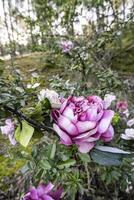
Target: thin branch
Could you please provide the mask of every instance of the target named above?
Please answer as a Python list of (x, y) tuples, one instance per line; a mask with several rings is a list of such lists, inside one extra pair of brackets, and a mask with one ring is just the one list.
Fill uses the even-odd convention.
[(4, 109), (9, 112), (15, 115), (20, 118), (25, 120), (29, 123), (34, 127), (41, 130), (50, 131), (54, 131), (53, 128), (50, 127), (45, 125), (39, 125), (38, 122), (34, 121), (36, 120), (31, 119), (26, 116), (21, 112), (8, 106), (4, 106)]

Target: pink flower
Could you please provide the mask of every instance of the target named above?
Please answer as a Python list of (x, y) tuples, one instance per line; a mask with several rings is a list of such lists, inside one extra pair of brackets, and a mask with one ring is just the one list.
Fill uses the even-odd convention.
[(14, 137), (14, 129), (15, 131), (14, 123), (10, 120), (12, 119), (7, 119), (5, 122), (5, 124), (7, 125), (3, 126), (0, 127), (2, 134), (4, 134), (8, 136), (10, 141), (12, 145), (15, 145), (16, 143), (16, 141)]
[(74, 44), (70, 41), (62, 41), (60, 44), (63, 52), (66, 53), (70, 52), (70, 51), (74, 46)]
[(114, 115), (114, 111), (105, 109), (104, 104), (105, 106), (105, 103), (100, 97), (96, 96), (88, 96), (87, 98), (81, 97), (70, 97), (62, 102), (60, 109), (56, 109), (52, 110), (52, 117), (55, 123), (53, 125), (54, 130), (55, 130), (60, 137), (61, 141), (61, 143), (65, 145), (69, 145), (76, 144), (78, 147), (80, 152), (85, 153), (89, 152), (94, 146), (97, 140), (102, 139), (106, 142), (108, 142), (112, 140), (114, 133), (113, 127), (111, 126), (111, 122)]
[(118, 101), (116, 105), (117, 111), (118, 109), (121, 113), (122, 112), (128, 109), (128, 105), (127, 101)]
[(51, 183), (47, 184), (49, 185), (41, 184), (37, 187), (37, 189), (34, 187), (32, 187), (28, 193), (23, 197), (23, 200), (59, 200), (63, 191), (61, 188), (59, 188), (55, 191), (52, 191), (52, 190), (54, 187), (55, 186)]

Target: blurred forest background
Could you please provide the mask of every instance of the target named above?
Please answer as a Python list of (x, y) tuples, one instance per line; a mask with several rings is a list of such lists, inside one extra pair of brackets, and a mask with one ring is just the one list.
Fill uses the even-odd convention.
[[(42, 87), (49, 87), (54, 89), (64, 95), (72, 93), (83, 95), (93, 93), (104, 96), (105, 93), (112, 92), (116, 94), (120, 98), (128, 100), (129, 104), (133, 111), (134, 95), (134, 28), (134, 0), (0, 0), (0, 75), (4, 68), (4, 76), (9, 75), (8, 77), (12, 85), (13, 92), (14, 83), (21, 84), (22, 79), (25, 86), (29, 83), (41, 82)], [(20, 157), (18, 150), (3, 144), (3, 140), (0, 135), (1, 144), (0, 142), (0, 176), (1, 180), (0, 185), (0, 199), (15, 199), (15, 194), (19, 191), (17, 183), (20, 188), (24, 178), (18, 173), (18, 169), (22, 168), (26, 161), (27, 153), (23, 149)], [(93, 193), (88, 199), (95, 199), (99, 200), (106, 199), (133, 199), (133, 191), (128, 194), (119, 187), (125, 183), (121, 176), (124, 172), (121, 168), (117, 170), (112, 168), (107, 170), (104, 168), (99, 170), (96, 166), (96, 173), (103, 174), (102, 180), (96, 177), (94, 185), (99, 188), (96, 195)], [(62, 41), (71, 41), (74, 45), (72, 49), (69, 53), (64, 53), (60, 45)], [(0, 90), (4, 89), (2, 81), (0, 79)], [(9, 149), (13, 152), (9, 154)], [(21, 92), (18, 86), (18, 91)], [(8, 96), (3, 98), (9, 98)], [(109, 196), (110, 191), (111, 197)]]
[(133, 0), (64, 0), (66, 1), (56, 0), (0, 0), (0, 52), (1, 56), (9, 55), (13, 58), (17, 55), (22, 55), (31, 52), (48, 52), (50, 55), (50, 50), (56, 49), (56, 44), (61, 40), (69, 39), (74, 41), (81, 50), (85, 45), (87, 49), (83, 49), (83, 52), (90, 52), (90, 59), (98, 65), (109, 66), (125, 71), (133, 71), (133, 53), (134, 48), (133, 44), (134, 38), (134, 4)]

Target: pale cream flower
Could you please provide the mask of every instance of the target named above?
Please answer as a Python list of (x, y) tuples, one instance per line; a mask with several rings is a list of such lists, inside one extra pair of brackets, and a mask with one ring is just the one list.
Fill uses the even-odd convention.
[(116, 96), (111, 94), (106, 94), (104, 97), (104, 106), (106, 110), (109, 106), (110, 108), (110, 106), (112, 102), (112, 101), (116, 100)]
[(127, 126), (129, 126), (130, 127), (134, 125), (134, 118), (133, 118), (129, 120), (128, 119)]
[(125, 134), (122, 134), (121, 137), (122, 139), (129, 140), (134, 140), (134, 129), (132, 128), (128, 128), (130, 129), (125, 129)]
[(32, 88), (33, 89), (34, 89), (40, 86), (40, 83), (36, 83), (32, 85), (33, 84), (28, 83), (27, 86), (28, 89)]
[(42, 89), (40, 92), (40, 94), (38, 96), (39, 101), (41, 101), (45, 99), (46, 98), (49, 100), (52, 108), (60, 108), (61, 104), (61, 102), (60, 102), (58, 93), (55, 92), (55, 91), (47, 89)]

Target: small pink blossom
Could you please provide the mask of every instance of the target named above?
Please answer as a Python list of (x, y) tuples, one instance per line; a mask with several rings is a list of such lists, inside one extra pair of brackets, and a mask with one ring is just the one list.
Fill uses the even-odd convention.
[(61, 41), (61, 43), (60, 44), (63, 52), (66, 53), (70, 52), (70, 51), (74, 46), (74, 44), (70, 41)]
[(100, 97), (96, 96), (88, 96), (87, 98), (83, 97), (77, 97), (71, 96), (63, 101), (61, 105), (60, 109), (53, 109), (52, 112), (52, 117), (54, 121), (53, 127), (55, 131), (59, 136), (61, 140), (61, 143), (68, 146), (69, 145), (76, 144), (78, 147), (80, 152), (85, 153), (89, 152), (95, 145), (97, 140), (101, 139), (107, 142), (111, 141), (113, 137), (114, 133), (113, 126), (112, 128), (111, 122), (114, 115), (114, 111), (112, 110), (105, 109), (104, 104), (104, 102)]
[(11, 121), (11, 119), (7, 119), (5, 122), (6, 125), (5, 126), (1, 126), (0, 128), (2, 133), (3, 134), (7, 135), (12, 145), (15, 145), (16, 143), (16, 141), (14, 137), (14, 131), (15, 129), (14, 122)]
[(118, 101), (116, 105), (117, 111), (118, 109), (121, 113), (122, 112), (128, 109), (128, 105), (127, 101)]

